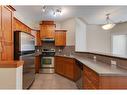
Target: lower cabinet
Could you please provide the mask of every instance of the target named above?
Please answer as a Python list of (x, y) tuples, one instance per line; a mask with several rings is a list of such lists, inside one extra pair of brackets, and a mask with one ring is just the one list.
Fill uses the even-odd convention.
[(83, 88), (86, 89), (127, 89), (127, 76), (123, 76), (111, 75), (104, 75), (102, 76), (96, 73), (96, 72), (84, 65), (83, 70)]
[(40, 66), (41, 62), (41, 57), (40, 56), (36, 56), (35, 59), (35, 73), (39, 73)]
[(55, 58), (55, 72), (68, 78), (75, 81), (76, 77), (75, 73), (76, 69), (75, 59), (71, 58), (57, 56)]
[(89, 68), (84, 65), (83, 70), (83, 88), (86, 89), (98, 89), (99, 87), (99, 75), (95, 72)]
[(83, 79), (82, 82), (81, 82), (83, 86), (83, 89), (127, 89), (127, 76), (117, 75), (108, 74), (104, 75), (100, 75), (96, 72), (87, 66), (85, 65), (83, 65), (83, 74), (79, 71), (81, 71), (76, 60), (74, 58), (70, 58), (62, 56), (56, 56), (55, 59), (55, 72), (61, 75), (74, 81), (77, 81), (82, 75)]

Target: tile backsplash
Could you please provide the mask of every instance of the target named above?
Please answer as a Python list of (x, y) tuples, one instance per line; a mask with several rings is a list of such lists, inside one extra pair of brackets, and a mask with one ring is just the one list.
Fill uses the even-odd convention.
[(40, 51), (45, 48), (51, 49), (51, 48), (56, 50), (56, 54), (67, 55), (73, 54), (73, 53), (80, 56), (85, 57), (92, 59), (94, 59), (94, 56), (96, 56), (96, 60), (107, 64), (111, 64), (111, 60), (116, 61), (117, 64), (116, 65), (122, 68), (127, 69), (127, 59), (118, 58), (102, 55), (92, 53), (82, 52), (75, 52), (75, 46), (71, 46), (59, 47), (55, 47), (54, 43), (48, 43), (46, 44), (46, 43), (42, 45), (44, 46), (36, 46), (36, 51), (38, 49)]
[(37, 50), (42, 51), (42, 49), (46, 49), (44, 48), (49, 49), (55, 49), (56, 50), (56, 54), (60, 54), (65, 55), (63, 54), (68, 55), (69, 55), (73, 53), (75, 50), (75, 46), (69, 46), (61, 47), (57, 47), (53, 44), (55, 43), (43, 43), (43, 46), (35, 46), (36, 52)]

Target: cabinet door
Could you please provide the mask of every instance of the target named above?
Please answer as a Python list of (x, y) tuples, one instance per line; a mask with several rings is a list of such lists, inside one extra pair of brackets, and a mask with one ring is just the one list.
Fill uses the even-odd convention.
[(73, 59), (62, 57), (55, 57), (55, 69), (56, 73), (60, 74), (72, 80), (74, 80), (74, 64), (75, 60)]
[(36, 56), (35, 59), (35, 73), (39, 73), (39, 70), (41, 66), (40, 67), (41, 63), (41, 59), (40, 56)]
[(13, 50), (12, 46), (6, 45), (5, 44), (2, 50), (2, 59), (3, 61), (12, 60), (13, 58), (12, 53), (13, 55)]
[(55, 57), (55, 72), (62, 75), (64, 74), (63, 67), (64, 64), (63, 63), (62, 59), (59, 57)]
[(55, 25), (42, 25), (40, 26), (41, 32), (40, 30), (41, 34), (41, 38), (54, 38)]
[(2, 53), (2, 60), (12, 60), (13, 58), (13, 36), (12, 21), (12, 17), (13, 15), (11, 10), (4, 6), (2, 6), (2, 22), (1, 20), (2, 24), (2, 28), (1, 26), (2, 30), (2, 33), (3, 31), (2, 36), (3, 41), (2, 44), (2, 48), (3, 46)]
[(98, 89), (99, 87), (99, 75), (95, 72), (86, 66), (84, 64), (83, 71), (83, 85), (85, 89)]
[(5, 41), (12, 41), (13, 37), (12, 39), (12, 11), (11, 11), (6, 7), (2, 7), (2, 30), (4, 33), (4, 35), (3, 36)]
[(74, 80), (74, 60), (73, 59), (65, 58), (64, 63), (64, 75), (68, 78), (72, 80)]
[(66, 32), (55, 32), (55, 46), (66, 46)]
[(54, 36), (55, 26), (53, 25), (47, 25), (46, 28), (47, 29), (46, 33), (46, 37), (49, 38), (54, 38)]
[(36, 32), (36, 45), (39, 46), (41, 45), (41, 40), (40, 35), (40, 31)]

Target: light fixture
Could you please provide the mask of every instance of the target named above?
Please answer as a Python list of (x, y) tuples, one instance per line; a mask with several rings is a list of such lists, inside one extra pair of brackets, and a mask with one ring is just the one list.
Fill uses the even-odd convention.
[(101, 27), (105, 30), (113, 29), (112, 28), (117, 24), (113, 23), (113, 22), (109, 17), (110, 14), (106, 14), (106, 24)]
[(62, 15), (62, 9), (60, 7), (59, 9), (55, 9), (53, 13), (53, 14), (56, 18), (57, 15)]
[(46, 10), (46, 6), (43, 6), (42, 9), (43, 12), (47, 11)]
[(57, 15), (62, 15), (63, 13), (61, 8), (53, 8), (45, 6), (43, 6), (42, 9), (43, 12), (47, 11), (48, 12), (52, 11), (54, 17), (59, 16)]

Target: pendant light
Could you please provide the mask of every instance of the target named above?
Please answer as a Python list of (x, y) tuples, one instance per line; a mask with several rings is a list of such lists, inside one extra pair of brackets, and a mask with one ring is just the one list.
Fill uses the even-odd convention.
[(116, 24), (114, 23), (113, 22), (109, 17), (110, 14), (106, 14), (106, 24), (101, 27), (105, 30), (109, 30), (113, 28)]

